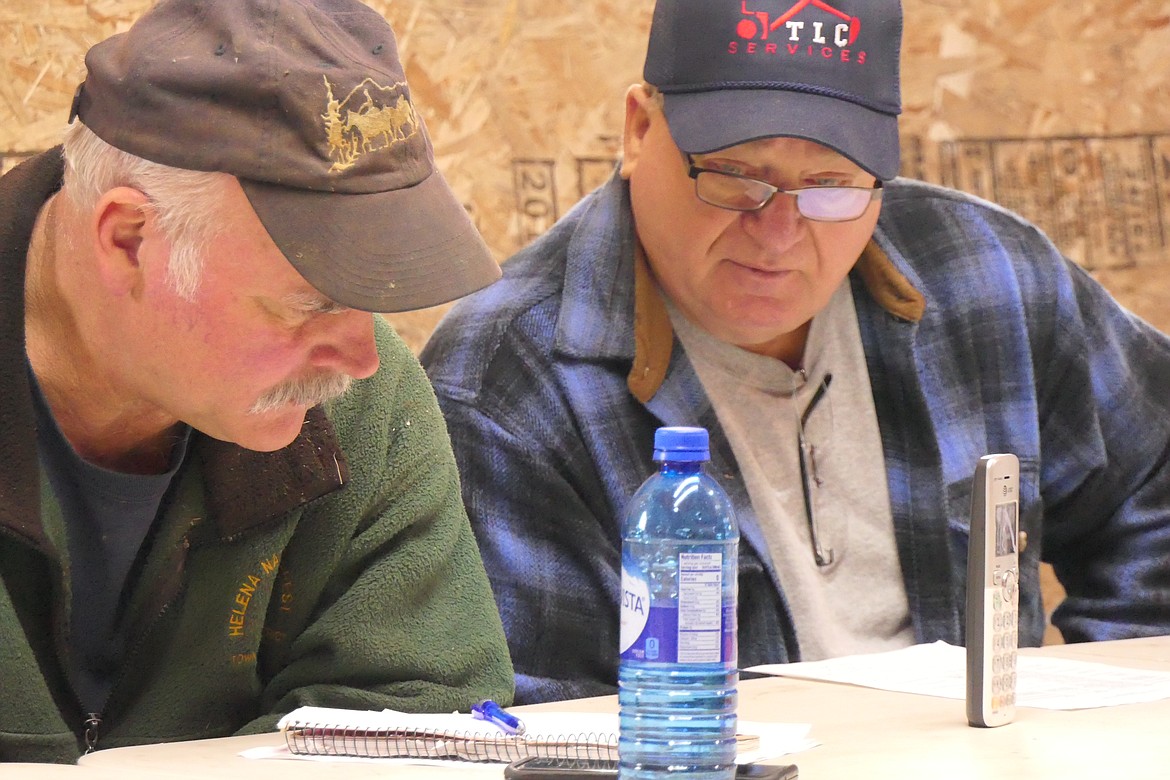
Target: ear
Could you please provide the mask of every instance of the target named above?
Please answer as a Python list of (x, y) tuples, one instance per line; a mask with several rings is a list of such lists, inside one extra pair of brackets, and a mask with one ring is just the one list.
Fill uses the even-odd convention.
[(93, 244), (99, 275), (113, 295), (136, 294), (142, 288), (142, 245), (148, 234), (147, 224), (150, 219), (149, 198), (139, 190), (123, 186), (108, 190), (100, 197), (91, 214)]
[(644, 140), (651, 123), (651, 111), (655, 109), (649, 105), (650, 98), (643, 84), (634, 84), (628, 88), (625, 100), (625, 119), (623, 137), (623, 154), (620, 171), (622, 178), (629, 179), (638, 163)]

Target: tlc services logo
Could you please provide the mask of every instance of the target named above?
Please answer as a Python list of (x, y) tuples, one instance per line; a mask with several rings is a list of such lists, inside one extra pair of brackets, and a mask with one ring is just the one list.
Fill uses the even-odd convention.
[[(741, 0), (741, 14), (734, 28), (739, 40), (729, 41), (728, 54), (780, 54), (814, 56), (846, 62), (865, 63), (865, 51), (855, 51), (851, 48), (857, 40), (861, 30), (861, 20), (830, 5), (822, 0), (800, 0), (785, 11), (774, 16), (766, 10), (749, 9), (747, 0)], [(815, 20), (809, 6), (822, 12)]]

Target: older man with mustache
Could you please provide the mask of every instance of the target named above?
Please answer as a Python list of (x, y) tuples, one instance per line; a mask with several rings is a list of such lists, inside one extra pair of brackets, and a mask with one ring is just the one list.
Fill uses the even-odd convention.
[[(0, 742), (0, 761), (74, 761), (83, 750), (141, 743), (211, 737), (273, 728), (278, 716), (301, 704), (449, 711), (488, 697), (509, 702), (513, 685), (503, 632), (459, 494), (456, 469), (441, 416), (422, 368), (378, 313), (435, 305), (489, 284), (500, 272), (438, 171), (384, 19), (355, 0), (165, 0), (131, 28), (91, 49), (63, 147), (33, 158), (0, 178)], [(363, 136), (363, 115), (396, 106), (403, 121), (393, 134)]]

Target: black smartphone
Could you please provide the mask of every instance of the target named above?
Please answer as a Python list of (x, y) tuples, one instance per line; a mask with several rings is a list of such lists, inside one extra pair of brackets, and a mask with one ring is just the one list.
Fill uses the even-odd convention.
[[(617, 777), (617, 762), (612, 760), (539, 757), (528, 757), (505, 766), (504, 777), (508, 780), (610, 780)], [(773, 765), (752, 763), (737, 765), (736, 780), (794, 780), (799, 776), (796, 765)]]
[(798, 776), (798, 769), (795, 764), (773, 765), (765, 764), (750, 763), (737, 765), (736, 780), (795, 780)]

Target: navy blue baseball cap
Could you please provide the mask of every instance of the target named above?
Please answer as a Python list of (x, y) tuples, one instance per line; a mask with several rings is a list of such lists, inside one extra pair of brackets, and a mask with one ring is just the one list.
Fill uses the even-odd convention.
[(705, 153), (762, 138), (782, 136), (807, 139), (832, 148), (883, 181), (897, 176), (900, 160), (897, 118), (901, 111), (899, 60), (902, 28), (901, 0), (656, 0), (643, 78), (663, 94), (665, 115), (674, 140), (685, 153)]

